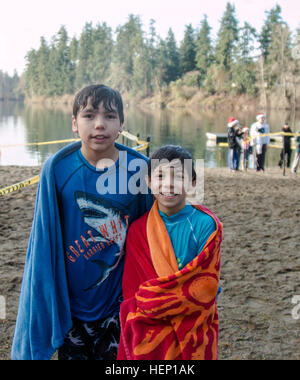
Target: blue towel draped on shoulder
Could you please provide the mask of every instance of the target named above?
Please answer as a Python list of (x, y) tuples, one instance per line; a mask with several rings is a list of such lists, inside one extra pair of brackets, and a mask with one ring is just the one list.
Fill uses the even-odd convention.
[(68, 288), (65, 265), (62, 232), (55, 184), (54, 167), (57, 161), (79, 149), (81, 142), (68, 145), (46, 161), (42, 171), (38, 188), (34, 217), (29, 242), (20, 297), (19, 308), (11, 356), (13, 360), (48, 360), (62, 344), (66, 334), (72, 326)]

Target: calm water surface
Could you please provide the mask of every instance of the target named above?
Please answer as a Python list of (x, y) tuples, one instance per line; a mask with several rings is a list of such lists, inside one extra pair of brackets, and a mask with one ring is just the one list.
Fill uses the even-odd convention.
[[(140, 139), (146, 139), (147, 135), (151, 137), (151, 152), (162, 145), (167, 144), (177, 144), (181, 145), (190, 151), (195, 159), (205, 159), (205, 167), (220, 167), (227, 166), (227, 148), (213, 147), (207, 146), (206, 132), (226, 133), (227, 119), (232, 116), (236, 117), (242, 125), (251, 125), (255, 120), (256, 113), (241, 113), (233, 114), (229, 111), (213, 111), (209, 113), (198, 113), (194, 111), (143, 111), (136, 109), (125, 109), (125, 128), (134, 134), (140, 134)], [(0, 145), (11, 144), (20, 144), (75, 138), (71, 128), (71, 109), (62, 110), (54, 109), (49, 109), (39, 106), (28, 107), (19, 103), (5, 103), (0, 101)], [(0, 165), (27, 165), (32, 166), (41, 164), (50, 156), (59, 150), (64, 144), (57, 144), (53, 145), (1, 148)], [(267, 116), (272, 132), (281, 130), (284, 120), (289, 119), (292, 127), (297, 128), (300, 118), (300, 114), (293, 118), (287, 113), (273, 111)], [(278, 161), (279, 149), (269, 149), (267, 159), (267, 166), (276, 166)], [(126, 145), (133, 146), (130, 141), (125, 140)], [(123, 142), (121, 137), (118, 142)]]

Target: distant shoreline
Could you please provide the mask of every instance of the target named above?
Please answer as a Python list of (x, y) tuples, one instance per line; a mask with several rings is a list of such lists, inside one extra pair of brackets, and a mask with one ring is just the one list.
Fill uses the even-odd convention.
[[(175, 96), (171, 93), (164, 95), (157, 93), (152, 96), (143, 98), (135, 97), (128, 93), (122, 94), (124, 106), (129, 107), (132, 105), (138, 105), (140, 108), (149, 110), (168, 109), (174, 110), (178, 109), (185, 110), (200, 110), (207, 111), (215, 110), (245, 111), (256, 111), (283, 110), (292, 112), (300, 109), (299, 105), (294, 108), (291, 104), (288, 104), (286, 100), (279, 97), (275, 94), (270, 94), (266, 108), (259, 94), (254, 98), (247, 95), (242, 95), (236, 96), (224, 94), (218, 94), (207, 96), (198, 89), (190, 96), (184, 94), (179, 97)], [(61, 96), (48, 97), (38, 96), (30, 98), (25, 98), (24, 103), (30, 105), (42, 105), (46, 107), (63, 108), (72, 107), (74, 98), (74, 94), (66, 94)]]
[(0, 101), (3, 102), (22, 102), (23, 104), (24, 100), (25, 99), (10, 98), (0, 98)]

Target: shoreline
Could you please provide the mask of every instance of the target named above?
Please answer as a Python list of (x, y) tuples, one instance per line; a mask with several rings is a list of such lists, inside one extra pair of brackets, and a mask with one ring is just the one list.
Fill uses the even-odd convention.
[[(219, 217), (224, 227), (224, 236), (222, 245), (221, 290), (218, 303), (220, 323), (219, 344), (219, 360), (259, 360), (300, 359), (300, 321), (292, 318), (292, 298), (296, 295), (300, 295), (300, 205), (299, 201), (300, 173), (293, 175), (288, 171), (284, 178), (279, 168), (267, 169), (264, 174), (252, 171), (232, 173), (226, 168), (204, 168), (204, 206), (210, 209)], [(37, 185), (32, 185), (0, 198), (0, 294), (6, 298), (7, 313), (5, 320), (0, 320), (0, 360), (9, 360), (17, 311), (28, 241), (33, 217)], [(0, 188), (26, 179), (39, 174), (42, 167), (0, 166)]]
[[(166, 96), (158, 92), (148, 97), (136, 97), (127, 92), (122, 95), (124, 107), (137, 106), (142, 109), (150, 111), (161, 109), (195, 111), (228, 111), (235, 112), (242, 111), (247, 112), (251, 111), (260, 112), (274, 110), (278, 111), (295, 112), (299, 111), (300, 107), (295, 107), (291, 104), (288, 104), (286, 99), (282, 99), (276, 95), (270, 93), (267, 104), (261, 101), (261, 94), (257, 94), (254, 98), (246, 94), (236, 95), (221, 94), (208, 95), (199, 90), (192, 88), (193, 95), (188, 97), (184, 97), (173, 94), (171, 88)], [(63, 94), (65, 95), (51, 97), (39, 96), (24, 99), (24, 104), (38, 106), (63, 109), (72, 107), (75, 94)]]

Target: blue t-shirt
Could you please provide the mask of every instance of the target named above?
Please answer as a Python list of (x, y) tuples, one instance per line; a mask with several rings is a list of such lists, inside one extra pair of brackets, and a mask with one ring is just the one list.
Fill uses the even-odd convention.
[(173, 248), (177, 259), (179, 270), (180, 270), (193, 260), (202, 250), (207, 240), (216, 229), (216, 224), (212, 217), (205, 213), (198, 210), (188, 203), (181, 211), (169, 217), (159, 210), (159, 212), (165, 224), (172, 243)]
[[(79, 150), (60, 160), (55, 167), (55, 177), (61, 215), (67, 275), (68, 281), (72, 315), (83, 321), (89, 322), (117, 314), (122, 300), (122, 277), (124, 262), (124, 246), (127, 230), (131, 223), (150, 209), (153, 203), (153, 198), (143, 180), (147, 169), (147, 158), (132, 150), (118, 145), (119, 158), (115, 165), (103, 170), (98, 170), (87, 162)], [(130, 186), (131, 193), (127, 192)]]

